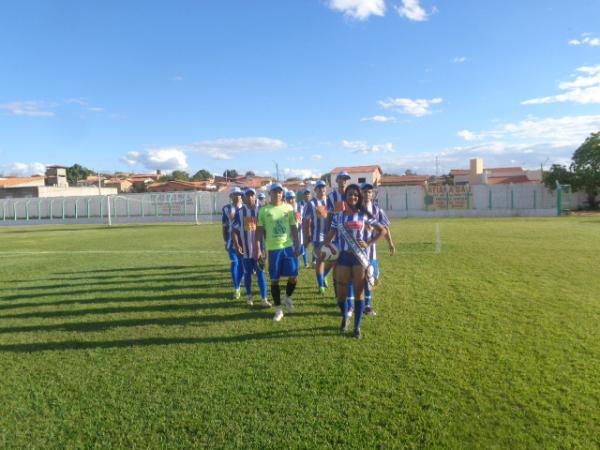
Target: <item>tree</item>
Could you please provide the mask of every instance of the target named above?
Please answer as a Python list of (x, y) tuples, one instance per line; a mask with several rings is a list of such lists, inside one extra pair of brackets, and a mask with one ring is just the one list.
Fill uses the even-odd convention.
[(587, 194), (589, 207), (595, 208), (597, 205), (596, 197), (600, 190), (600, 131), (590, 135), (578, 149), (574, 153), (572, 159), (571, 170), (575, 175), (574, 189), (578, 190), (582, 190)]
[(238, 172), (234, 169), (228, 169), (223, 172), (223, 177), (230, 179), (235, 178), (236, 178), (239, 176)]
[(256, 176), (255, 172), (254, 172), (250, 170), (245, 173), (246, 178), (247, 177), (254, 177)]
[(324, 181), (328, 184), (331, 185), (331, 173), (326, 173), (319, 178)]
[(213, 178), (213, 176), (209, 171), (202, 169), (196, 172), (192, 177), (192, 181), (205, 181), (209, 180)]
[(174, 170), (171, 175), (174, 180), (189, 181), (190, 178), (188, 173), (185, 171), (178, 170)]
[(287, 182), (302, 181), (302, 179), (298, 177), (290, 177), (292, 178), (287, 178), (286, 181)]
[(405, 169), (405, 175), (408, 176), (415, 176), (417, 175), (416, 172), (412, 171), (411, 169), (407, 169), (406, 171)]
[(574, 153), (572, 157), (572, 162), (569, 168), (556, 164), (551, 167), (549, 171), (543, 174), (543, 181), (546, 186), (552, 190), (556, 189), (557, 184), (569, 184), (574, 191), (584, 191), (587, 195), (587, 200), (589, 207), (594, 208), (598, 206), (596, 198), (600, 190), (600, 131), (590, 135), (578, 149)]
[(399, 176), (398, 174), (392, 173), (383, 173), (383, 176), (387, 177), (388, 176)]
[(82, 166), (78, 164), (74, 164), (74, 165), (66, 169), (68, 183), (73, 185), (77, 183), (77, 181), (85, 179), (89, 176), (94, 174), (94, 171)]

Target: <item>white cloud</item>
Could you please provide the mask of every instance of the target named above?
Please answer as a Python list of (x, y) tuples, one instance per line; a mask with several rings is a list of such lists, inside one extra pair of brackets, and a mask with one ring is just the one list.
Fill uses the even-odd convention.
[(430, 109), (432, 105), (442, 103), (443, 98), (423, 99), (393, 98), (390, 98), (386, 101), (380, 101), (378, 102), (381, 107), (385, 109), (390, 109), (398, 111), (418, 117), (426, 116), (432, 113)]
[(568, 41), (568, 44), (574, 46), (586, 45), (591, 46), (600, 46), (600, 38), (590, 36), (589, 33), (584, 33), (586, 34), (582, 34), (583, 39), (573, 39)]
[(9, 112), (10, 114), (18, 116), (39, 117), (51, 117), (55, 115), (53, 112), (45, 110), (45, 106), (41, 102), (35, 101), (17, 101), (8, 103), (0, 104), (0, 108)]
[(167, 148), (151, 149), (141, 152), (133, 151), (128, 153), (122, 160), (122, 161), (131, 166), (141, 165), (150, 170), (162, 170), (167, 171), (180, 170), (184, 170), (188, 168), (186, 152), (174, 147), (172, 148)]
[(531, 117), (518, 122), (501, 124), (492, 130), (479, 132), (464, 130), (460, 131), (456, 134), (468, 141), (486, 139), (498, 139), (512, 141), (524, 141), (528, 144), (545, 144), (555, 146), (569, 146), (574, 147), (580, 144), (591, 133), (600, 129), (600, 115), (584, 115), (580, 116), (566, 116), (559, 118), (539, 118)]
[(172, 78), (173, 81), (183, 81), (183, 76), (179, 75), (177, 75)]
[[(420, 5), (419, 0), (402, 0), (402, 6), (397, 6), (395, 8), (399, 15), (408, 19), (412, 21), (425, 21), (429, 18), (430, 14), (426, 12), (424, 8)], [(432, 13), (436, 11), (435, 9)]]
[(196, 143), (189, 146), (192, 150), (206, 155), (216, 160), (230, 160), (234, 158), (236, 154), (252, 152), (270, 152), (283, 150), (287, 148), (287, 144), (281, 140), (267, 137), (249, 137), (247, 138), (226, 138), (213, 140), (209, 140)]
[(283, 178), (286, 179), (293, 178), (297, 178), (304, 179), (314, 177), (320, 177), (321, 173), (312, 169), (292, 168), (285, 168), (282, 170)]
[(468, 130), (462, 130), (458, 132), (457, 131), (457, 135), (467, 141), (473, 141), (482, 139), (482, 136)]
[(313, 154), (311, 157), (312, 160), (319, 161), (323, 159), (323, 156), (319, 154)]
[(366, 122), (366, 121), (371, 122), (384, 123), (391, 122), (395, 122), (396, 118), (391, 116), (375, 115), (376, 116), (362, 118), (361, 121)]
[(463, 63), (467, 61), (467, 58), (463, 56), (461, 57), (456, 57), (451, 61), (454, 63)]
[(44, 175), (46, 168), (45, 164), (37, 162), (31, 163), (27, 163), (16, 162), (12, 163), (0, 165), (0, 173), (6, 176), (27, 177), (34, 175)]
[(561, 94), (531, 99), (522, 102), (523, 105), (545, 104), (570, 102), (584, 104), (600, 103), (600, 65), (595, 66), (583, 66), (576, 69), (579, 72), (585, 74), (576, 77), (575, 80), (560, 83), (558, 88), (567, 92)]
[(371, 15), (380, 16), (384, 16), (386, 11), (385, 0), (328, 0), (328, 6), (332, 9), (341, 12), (347, 17), (354, 19), (363, 21), (368, 19)]
[(357, 153), (365, 155), (375, 153), (391, 153), (396, 152), (392, 143), (378, 144), (374, 145), (370, 145), (365, 141), (355, 141), (341, 140), (340, 146), (345, 149), (349, 150), (353, 153)]

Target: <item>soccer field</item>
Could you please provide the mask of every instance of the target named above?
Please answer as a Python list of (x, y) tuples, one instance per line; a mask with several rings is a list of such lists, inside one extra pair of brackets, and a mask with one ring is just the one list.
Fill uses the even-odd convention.
[(386, 255), (386, 242), (379, 243), (382, 283), (375, 292), (376, 317), (364, 317), (362, 341), (338, 334), (339, 314), (331, 293), (325, 298), (317, 296), (313, 271), (302, 269), (295, 297), (296, 313), (275, 324), (271, 319), (274, 310), (246, 306), (243, 300), (232, 300), (228, 258), (223, 248), (219, 225), (161, 224), (107, 228), (102, 226), (2, 227), (0, 236), (0, 448), (334, 448), (592, 448), (600, 446), (600, 217), (572, 217), (533, 219), (411, 219), (392, 222), (398, 253), (392, 258)]

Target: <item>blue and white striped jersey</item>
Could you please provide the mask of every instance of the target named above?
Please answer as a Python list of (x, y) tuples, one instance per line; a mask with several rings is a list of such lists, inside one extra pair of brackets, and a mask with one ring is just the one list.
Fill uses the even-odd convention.
[(343, 212), (345, 207), (345, 194), (340, 192), (336, 190), (329, 193), (327, 197), (327, 211), (333, 214)]
[(233, 249), (232, 232), (233, 228), (232, 228), (235, 215), (236, 211), (240, 208), (236, 208), (232, 203), (225, 205), (222, 209), (222, 223), (224, 228), (226, 228), (226, 247), (228, 250)]
[(239, 232), (241, 242), (244, 255), (244, 258), (253, 258), (253, 253), (255, 237), (255, 233), (257, 225), (259, 207), (251, 208), (244, 204), (242, 207), (238, 209), (235, 215), (233, 223), (233, 228)]
[(304, 243), (302, 223), (304, 216), (305, 207), (302, 205), (298, 203), (295, 206), (294, 211), (296, 222), (296, 223), (298, 230), (298, 235), (299, 245), (303, 245)]
[[(365, 207), (372, 215), (375, 220), (384, 227), (388, 227), (391, 223), (382, 208), (372, 202)], [(368, 226), (365, 231), (365, 234), (363, 240), (367, 241), (371, 239), (374, 233), (378, 232), (371, 227), (372, 226)], [(370, 259), (375, 260), (377, 259), (376, 246), (376, 242), (369, 247), (368, 251)]]
[(329, 230), (327, 217), (328, 213), (326, 204), (327, 200), (319, 200), (318, 198), (314, 198), (307, 204), (305, 212), (305, 217), (310, 218), (311, 222), (311, 236), (313, 244), (319, 244), (323, 242), (328, 231)]
[(333, 230), (336, 230), (336, 243), (340, 251), (351, 251), (349, 245), (346, 241), (337, 231), (337, 226), (340, 221), (348, 232), (356, 239), (360, 239), (364, 240), (365, 234), (367, 227), (378, 224), (377, 220), (369, 218), (367, 214), (361, 211), (355, 213), (350, 215), (343, 213), (334, 214), (331, 225)]

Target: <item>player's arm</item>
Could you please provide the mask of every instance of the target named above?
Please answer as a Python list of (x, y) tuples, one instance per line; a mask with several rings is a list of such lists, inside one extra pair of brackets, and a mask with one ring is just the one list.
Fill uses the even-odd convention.
[(381, 208), (379, 216), (380, 214), (379, 222), (385, 227), (386, 231), (385, 238), (387, 242), (390, 256), (394, 255), (396, 251), (395, 245), (393, 241), (391, 232), (390, 227), (391, 223), (387, 216)]
[(222, 214), (222, 235), (224, 243), (227, 244), (228, 236), (229, 219), (225, 211), (225, 209), (223, 209)]
[(307, 243), (312, 241), (311, 231), (312, 215), (312, 211), (310, 205), (306, 205), (308, 206), (305, 209), (305, 214), (303, 218), (302, 225), (303, 233), (305, 238), (305, 242), (307, 242)]
[(261, 226), (257, 226), (256, 230), (255, 231), (255, 240), (253, 248), (254, 248), (254, 257), (256, 260), (263, 258), (261, 244), (264, 238), (264, 228)]
[(373, 221), (369, 223), (376, 231), (376, 233), (372, 233), (370, 241), (366, 241), (359, 240), (359, 245), (364, 248), (368, 247), (373, 244), (377, 241), (382, 237), (387, 235), (387, 231), (385, 227), (378, 222)]

